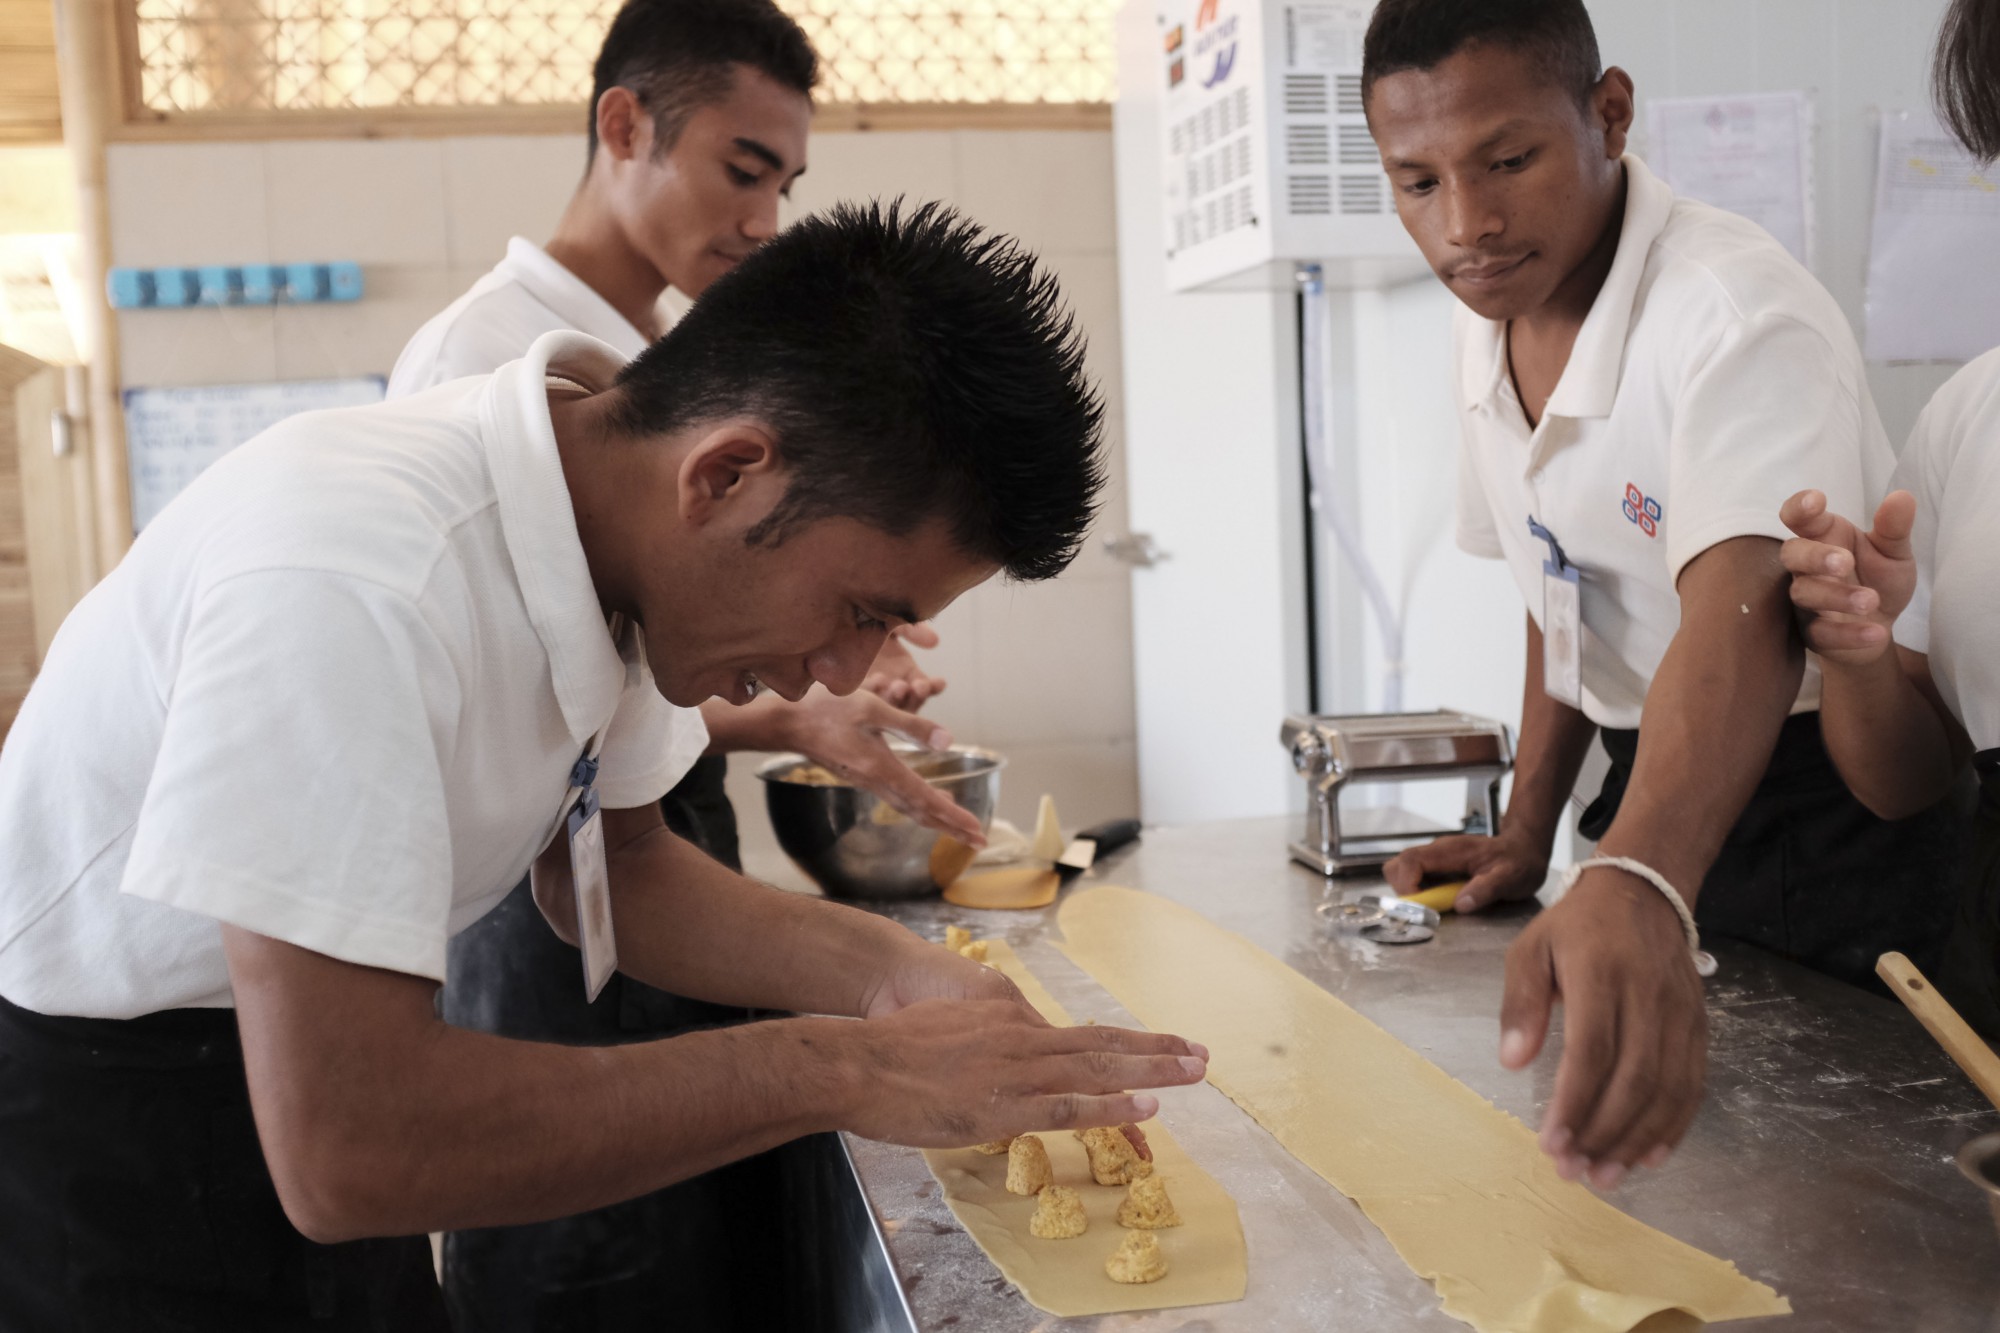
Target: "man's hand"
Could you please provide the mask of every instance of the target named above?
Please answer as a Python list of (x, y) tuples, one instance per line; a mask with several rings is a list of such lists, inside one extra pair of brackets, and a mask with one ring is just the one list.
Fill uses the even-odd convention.
[(1507, 953), (1500, 1058), (1508, 1069), (1524, 1068), (1542, 1050), (1555, 1002), (1565, 1004), (1566, 1032), (1554, 1090), (1539, 1138), (1566, 1180), (1588, 1175), (1599, 1188), (1612, 1188), (1636, 1165), (1658, 1166), (1677, 1145), (1700, 1105), (1705, 1076), (1707, 1021), (1701, 986), (1677, 915), (1654, 887), (1619, 870), (1601, 868), (1586, 872), (1568, 895), (1529, 924)]
[(939, 636), (929, 621), (899, 627), (886, 638), (868, 676), (864, 680), (861, 690), (878, 696), (889, 704), (915, 712), (946, 688), (946, 679), (926, 675), (909, 650), (909, 644), (931, 650), (939, 644)]
[(1797, 536), (1782, 545), (1781, 560), (1791, 577), (1790, 597), (1798, 613), (1806, 644), (1828, 661), (1851, 666), (1868, 665), (1889, 651), (1893, 621), (1908, 604), (1916, 586), (1916, 567), (1909, 540), (1917, 504), (1908, 491), (1894, 491), (1882, 501), (1871, 530), (1863, 534), (1850, 520), (1828, 511), (1824, 494), (1814, 489), (1797, 492), (1781, 508), (1780, 517)]
[(1031, 1015), (1037, 1014), (1016, 986), (999, 971), (959, 955), (951, 950), (911, 935), (906, 946), (897, 951), (863, 1001), (861, 1012), (864, 1018), (882, 1018), (928, 1000), (967, 1000), (1012, 1002)]
[(884, 736), (891, 732), (934, 750), (947, 749), (953, 741), (948, 731), (865, 690), (839, 697), (816, 685), (799, 703), (786, 706), (780, 714), (786, 746), (799, 751), (848, 782), (869, 790), (915, 822), (976, 847), (985, 845), (985, 835), (977, 818), (919, 775), (890, 748)]
[(1126, 1090), (1198, 1083), (1205, 1077), (1206, 1059), (1179, 1037), (1100, 1026), (1050, 1027), (1023, 1006), (1005, 1001), (959, 1002), (927, 999), (884, 1017), (848, 1025), (854, 1064), (850, 1105), (842, 1110), (840, 1124), (865, 1137), (917, 1147), (960, 1147), (1034, 1132), (1116, 1125), (1150, 1118), (1158, 1109), (1157, 1099)]
[(1425, 878), (1463, 878), (1467, 881), (1453, 903), (1458, 912), (1475, 912), (1497, 901), (1528, 899), (1542, 887), (1548, 872), (1549, 848), (1531, 835), (1504, 827), (1499, 836), (1453, 835), (1401, 852), (1384, 866), (1383, 874), (1397, 894), (1408, 894), (1422, 887)]

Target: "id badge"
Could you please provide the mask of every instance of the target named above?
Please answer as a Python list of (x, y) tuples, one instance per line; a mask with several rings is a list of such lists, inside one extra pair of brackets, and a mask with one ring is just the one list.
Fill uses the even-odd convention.
[(581, 947), (587, 1001), (594, 1001), (618, 966), (612, 915), (602, 815), (595, 789), (588, 787), (568, 817), (567, 825), (574, 894), (578, 914), (577, 933)]
[(1548, 696), (1581, 712), (1581, 631), (1579, 571), (1572, 565), (1556, 570), (1544, 569), (1544, 613), (1542, 619), (1544, 689)]

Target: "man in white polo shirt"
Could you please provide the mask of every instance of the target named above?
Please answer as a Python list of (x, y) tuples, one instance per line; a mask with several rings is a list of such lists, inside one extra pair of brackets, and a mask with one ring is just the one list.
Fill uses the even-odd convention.
[[(630, 0), (612, 20), (596, 62), (585, 172), (546, 247), (515, 237), (500, 262), (410, 339), (390, 376), (390, 399), (500, 367), (551, 330), (576, 329), (634, 358), (668, 326), (668, 302), (683, 306), (778, 230), (780, 204), (804, 170), (817, 56), (797, 23), (769, 0)], [(730, 1255), (769, 1232), (761, 1200), (786, 1189), (786, 1172), (816, 1169), (813, 1146), (800, 1143), (587, 1216), (450, 1234), (444, 1242), (444, 1283), (456, 1321), (492, 1333), (530, 1333), (588, 1323), (600, 1333), (654, 1327), (664, 1301), (694, 1324), (783, 1323), (780, 1284), (749, 1290), (731, 1278)], [(739, 870), (736, 818), (724, 786), (729, 751), (800, 751), (922, 821), (976, 843), (978, 823), (893, 754), (886, 737), (900, 734), (943, 749), (952, 736), (914, 711), (943, 684), (919, 670), (900, 638), (892, 636), (865, 689), (843, 697), (818, 688), (796, 703), (769, 692), (745, 707), (714, 699), (701, 706), (708, 747), (662, 801), (669, 828)], [(625, 1042), (747, 1017), (619, 977), (588, 1004), (574, 985), (575, 952), (549, 932), (525, 883), (452, 943), (442, 1010), (448, 1022), (510, 1037), (575, 1042)], [(935, 643), (928, 626), (907, 631)]]
[(1907, 910), (1912, 887), (1945, 874), (1954, 836), (1949, 811), (1897, 825), (1876, 820), (1841, 788), (1818, 737), (1818, 671), (1806, 662), (1786, 595), (1776, 506), (1808, 478), (1859, 511), (1880, 494), (1892, 463), (1851, 332), (1830, 296), (1759, 227), (1674, 194), (1623, 148), (1633, 113), (1633, 86), (1622, 70), (1603, 71), (1582, 0), (1384, 0), (1367, 35), (1364, 102), (1406, 226), (1462, 306), (1455, 319), (1456, 392), (1464, 406), (1458, 541), (1472, 553), (1507, 560), (1528, 604), (1528, 676), (1511, 805), (1499, 836), (1449, 838), (1403, 855), (1387, 871), (1399, 889), (1431, 877), (1466, 880), (1460, 910), (1532, 894), (1545, 880), (1553, 837), (1593, 735), (1602, 734), (1613, 771), (1580, 827), (1600, 843), (1568, 894), (1526, 928), (1509, 956), (1501, 1057), (1520, 1068), (1540, 1050), (1555, 1000), (1566, 1006), (1566, 1042), (1541, 1137), (1565, 1174), (1612, 1186), (1635, 1164), (1658, 1164), (1679, 1140), (1699, 1103), (1707, 1038), (1695, 928), (1750, 941), (1860, 985), (1882, 948), (1931, 955), (1942, 925)]
[[(633, 1196), (819, 1129), (936, 1145), (1147, 1117), (1157, 1103), (1123, 1090), (1201, 1080), (1203, 1054), (1167, 1035), (1044, 1025), (1002, 977), (869, 913), (750, 884), (664, 829), (656, 801), (690, 757), (682, 711), (708, 697), (857, 689), (891, 627), (924, 618), (994, 572), (1046, 579), (1074, 558), (1102, 485), (1101, 405), (1054, 285), (1028, 257), (943, 210), (842, 209), (792, 228), (716, 286), (687, 321), (630, 365), (586, 335), (550, 333), (510, 366), (395, 403), (294, 417), (223, 459), (175, 500), (63, 626), (0, 756), (0, 1328), (445, 1328), (423, 1232), (561, 1216)], [(613, 966), (695, 997), (816, 1014), (601, 1049), (508, 1040), (444, 1025), (433, 1009), (448, 943), (530, 864), (550, 927), (584, 946), (579, 988)]]

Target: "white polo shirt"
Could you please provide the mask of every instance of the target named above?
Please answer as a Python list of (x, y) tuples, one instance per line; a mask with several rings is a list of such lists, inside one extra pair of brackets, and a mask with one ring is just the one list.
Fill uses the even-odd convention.
[(1928, 654), (1929, 667), (1944, 702), (1965, 728), (1976, 749), (2000, 747), (2000, 403), (2000, 350), (1988, 352), (1964, 367), (1936, 394), (1921, 415), (1901, 456), (1893, 485), (1911, 490), (1919, 503), (1913, 541), (1920, 583), (1910, 606), (1897, 619), (1894, 638), (1907, 648)]
[[(1458, 502), (1458, 543), (1474, 555), (1505, 559), (1538, 624), (1542, 613), (1545, 543), (1528, 530), (1531, 516), (1551, 530), (1581, 574), (1583, 712), (1604, 728), (1636, 728), (1654, 675), (1681, 621), (1675, 582), (1688, 562), (1716, 543), (1742, 536), (1789, 537), (1777, 514), (1783, 500), (1806, 485), (1822, 488), (1840, 513), (1871, 513), (1895, 464), (1865, 381), (1860, 351), (1834, 299), (1767, 233), (1747, 220), (1672, 193), (1639, 159), (1626, 156), (1627, 202), (1615, 258), (1539, 424), (1531, 432), (1508, 370), (1504, 325), (1457, 309), (1453, 349), (1464, 412)], [(1820, 678), (1810, 662), (1793, 712), (1817, 708)]]
[(0, 754), (0, 996), (38, 1012), (122, 1018), (175, 1007), (229, 1007), (232, 998), (218, 922), (227, 922), (350, 962), (444, 981), (447, 939), (497, 903), (554, 835), (572, 767), (593, 735), (609, 725), (597, 781), (605, 806), (638, 808), (657, 800), (690, 766), (706, 742), (696, 714), (667, 704), (642, 664), (621, 662), (588, 572), (549, 420), (545, 374), (606, 384), (623, 362), (614, 349), (575, 333), (552, 333), (500, 371), (390, 404), (303, 414), (275, 426), (210, 467), (142, 533), (127, 558), (66, 620)]
[(466, 375), (485, 374), (519, 357), (544, 333), (565, 329), (586, 333), (615, 349), (628, 362), (648, 345), (647, 338), (590, 286), (530, 241), (517, 237), (510, 240), (505, 257), (452, 304), (422, 326), (400, 354), (389, 379), (387, 397), (396, 399)]

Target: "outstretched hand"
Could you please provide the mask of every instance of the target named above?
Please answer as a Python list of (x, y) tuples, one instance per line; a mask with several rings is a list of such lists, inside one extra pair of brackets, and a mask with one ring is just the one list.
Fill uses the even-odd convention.
[(1797, 535), (1782, 546), (1781, 561), (1792, 578), (1790, 593), (1807, 645), (1821, 657), (1843, 665), (1868, 665), (1890, 650), (1892, 625), (1914, 594), (1917, 572), (1910, 541), (1917, 506), (1909, 491), (1891, 492), (1877, 509), (1873, 528), (1863, 533), (1851, 520), (1829, 511), (1824, 493), (1806, 489), (1789, 498), (1780, 509), (1781, 520)]
[(912, 645), (926, 649), (936, 648), (941, 640), (930, 622), (899, 626), (887, 636), (862, 687), (864, 691), (877, 695), (889, 704), (915, 712), (946, 688), (946, 679), (926, 674), (910, 651)]
[(837, 697), (817, 685), (801, 700), (787, 709), (784, 721), (787, 743), (845, 781), (871, 791), (904, 816), (975, 847), (986, 845), (980, 820), (914, 771), (887, 743), (886, 735), (897, 734), (934, 751), (948, 748), (953, 741), (948, 731), (914, 713), (897, 708), (878, 695), (864, 691)]

